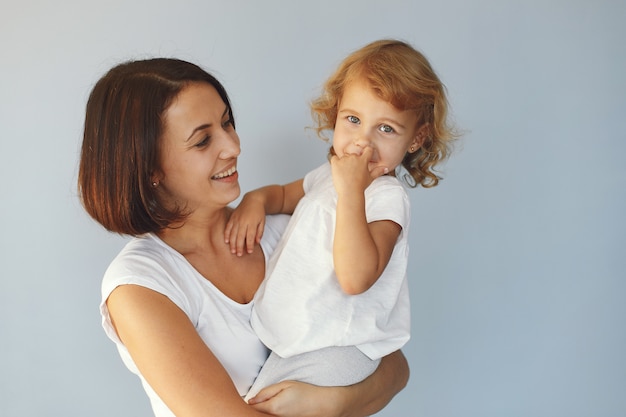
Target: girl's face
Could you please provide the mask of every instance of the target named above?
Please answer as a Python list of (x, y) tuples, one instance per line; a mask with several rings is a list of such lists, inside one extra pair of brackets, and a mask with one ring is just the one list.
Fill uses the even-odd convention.
[(360, 154), (365, 146), (372, 146), (373, 154), (369, 165), (370, 171), (377, 166), (385, 166), (392, 174), (396, 166), (400, 165), (407, 152), (415, 152), (420, 146), (422, 141), (417, 116), (414, 111), (400, 111), (391, 104), (379, 98), (367, 82), (363, 80), (356, 80), (346, 85), (341, 99), (338, 106), (338, 110), (333, 137), (333, 146), (335, 154), (340, 158), (345, 154)]
[(191, 83), (181, 91), (164, 113), (164, 131), (160, 144), (160, 170), (154, 173), (152, 180), (158, 182), (158, 186), (165, 204), (195, 212), (199, 209), (213, 210), (222, 208), (237, 198), (240, 193), (237, 170), (237, 158), (240, 153), (239, 138), (229, 117), (229, 110), (214, 87), (207, 83)]

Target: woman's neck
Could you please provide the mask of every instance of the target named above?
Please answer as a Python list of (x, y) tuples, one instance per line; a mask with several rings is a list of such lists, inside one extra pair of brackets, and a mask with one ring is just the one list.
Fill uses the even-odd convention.
[(259, 247), (251, 254), (240, 257), (231, 253), (229, 245), (225, 243), (224, 236), (225, 226), (233, 210), (227, 207), (212, 215), (199, 220), (198, 216), (190, 216), (183, 225), (166, 229), (157, 234), (163, 241), (186, 258), (199, 274), (209, 281), (225, 295), (234, 301), (243, 304), (250, 303), (264, 276), (265, 259), (262, 251)]
[(164, 242), (183, 255), (196, 252), (203, 252), (209, 250), (213, 252), (215, 248), (225, 245), (224, 238), (224, 234), (225, 226), (233, 209), (226, 207), (222, 209), (214, 212), (209, 216), (202, 216), (198, 213), (194, 213), (187, 218), (181, 225), (175, 225), (156, 233)]

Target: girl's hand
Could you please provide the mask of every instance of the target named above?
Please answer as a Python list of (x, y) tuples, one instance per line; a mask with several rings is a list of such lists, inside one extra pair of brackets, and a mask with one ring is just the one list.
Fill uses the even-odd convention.
[(341, 416), (340, 410), (345, 407), (342, 400), (345, 395), (341, 395), (342, 387), (322, 387), (295, 381), (284, 381), (265, 388), (258, 393), (255, 397), (249, 400), (249, 404), (251, 405), (258, 411), (282, 417), (326, 417)]
[(370, 146), (365, 146), (360, 153), (344, 153), (342, 157), (334, 156), (330, 159), (332, 171), (333, 181), (336, 190), (339, 195), (344, 195), (349, 192), (357, 192), (362, 194), (367, 187), (371, 184), (373, 180), (388, 172), (387, 167), (376, 165), (371, 163), (371, 158), (373, 154), (373, 148)]
[(224, 234), (225, 242), (230, 245), (231, 253), (242, 256), (245, 248), (247, 253), (252, 253), (255, 245), (260, 243), (264, 230), (265, 222), (265, 210), (263, 202), (256, 198), (251, 194), (246, 194), (237, 208), (231, 214), (226, 226)]

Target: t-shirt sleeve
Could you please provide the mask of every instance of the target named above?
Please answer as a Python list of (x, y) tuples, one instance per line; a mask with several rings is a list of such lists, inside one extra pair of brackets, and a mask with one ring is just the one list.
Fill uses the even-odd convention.
[(409, 228), (410, 214), (410, 202), (407, 194), (404, 188), (395, 178), (387, 177), (380, 177), (366, 191), (366, 216), (369, 223), (376, 221), (386, 220), (390, 220), (398, 224), (404, 229)]
[(315, 184), (327, 177), (332, 175), (331, 172), (330, 162), (325, 163), (306, 174), (303, 180), (303, 189), (305, 194), (309, 192)]
[(169, 270), (158, 256), (148, 256), (144, 253), (129, 251), (124, 251), (111, 263), (104, 276), (101, 287), (101, 299), (100, 310), (102, 318), (102, 325), (108, 337), (117, 343), (121, 343), (112, 323), (106, 303), (109, 296), (118, 286), (131, 284), (144, 287), (166, 296), (182, 310), (192, 317), (189, 313), (192, 307), (189, 301), (184, 295), (178, 283), (172, 277), (178, 272)]
[(282, 214), (278, 214), (276, 215), (270, 215), (266, 216), (266, 222), (264, 232), (260, 243), (263, 250), (266, 262), (275, 249), (284, 232), (291, 217), (290, 215)]

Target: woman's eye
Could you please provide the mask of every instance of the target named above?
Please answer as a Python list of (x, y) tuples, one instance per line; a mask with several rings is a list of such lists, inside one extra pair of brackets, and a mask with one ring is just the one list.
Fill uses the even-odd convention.
[(223, 128), (228, 128), (232, 126), (233, 126), (233, 122), (232, 119), (227, 119), (229, 120), (224, 121), (222, 125), (223, 125)]
[(200, 142), (196, 143), (195, 147), (202, 147), (206, 146), (209, 142), (210, 138), (209, 136), (205, 136)]
[(354, 116), (350, 115), (352, 116), (347, 116), (347, 120), (351, 123), (355, 123), (356, 124), (360, 123), (360, 121), (358, 117)]
[(391, 126), (387, 125), (381, 125), (379, 129), (381, 131), (385, 133), (390, 133), (394, 132), (394, 130)]

